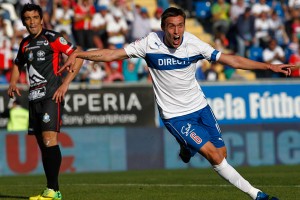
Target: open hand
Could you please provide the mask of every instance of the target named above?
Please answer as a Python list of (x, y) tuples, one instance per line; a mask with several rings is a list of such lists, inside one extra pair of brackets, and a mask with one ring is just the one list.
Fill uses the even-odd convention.
[(272, 71), (285, 74), (286, 76), (290, 76), (291, 75), (291, 71), (293, 71), (290, 69), (295, 67), (295, 65), (289, 64), (270, 64), (270, 70), (272, 70)]
[(10, 85), (8, 89), (8, 93), (7, 91), (9, 97), (12, 98), (16, 97), (15, 96), (15, 94), (16, 92), (18, 96), (21, 96), (21, 94), (17, 86), (15, 85)]

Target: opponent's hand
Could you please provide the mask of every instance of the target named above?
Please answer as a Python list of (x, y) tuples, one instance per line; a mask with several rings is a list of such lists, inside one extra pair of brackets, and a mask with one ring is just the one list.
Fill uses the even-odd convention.
[(286, 75), (286, 76), (290, 76), (291, 75), (291, 71), (293, 71), (290, 69), (295, 67), (295, 65), (289, 64), (270, 64), (269, 67), (269, 69), (273, 71), (278, 73), (282, 73)]
[(7, 92), (9, 97), (12, 98), (16, 97), (15, 96), (15, 94), (16, 92), (18, 96), (22, 96), (21, 95), (20, 91), (16, 85), (10, 85)]
[(60, 73), (64, 71), (65, 70), (69, 71), (67, 72), (72, 72), (72, 73), (76, 71), (76, 70), (74, 66), (76, 58), (76, 56), (73, 52), (68, 58), (65, 63), (58, 71), (58, 73)]

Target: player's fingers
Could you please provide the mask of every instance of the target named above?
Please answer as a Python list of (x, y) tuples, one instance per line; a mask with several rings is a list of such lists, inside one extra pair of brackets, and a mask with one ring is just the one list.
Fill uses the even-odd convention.
[(292, 72), (291, 68), (288, 68), (288, 76), (292, 75), (291, 74), (291, 70)]
[(14, 92), (11, 92), (8, 94), (10, 98), (14, 98)]
[(68, 66), (67, 65), (63, 65), (58, 71), (57, 73), (60, 73), (64, 71), (64, 70), (68, 70)]
[(13, 88), (9, 88), (8, 90), (8, 94), (10, 98), (13, 98), (14, 97), (15, 89)]
[(16, 89), (15, 92), (19, 95), (17, 96), (21, 96), (21, 94), (19, 90), (20, 89)]

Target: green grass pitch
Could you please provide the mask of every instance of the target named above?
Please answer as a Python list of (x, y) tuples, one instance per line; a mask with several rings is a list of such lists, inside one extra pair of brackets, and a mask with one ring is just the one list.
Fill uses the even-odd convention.
[[(115, 172), (92, 173), (62, 174), (60, 177), (60, 190), (63, 196), (63, 200), (201, 200), (245, 200), (250, 199), (247, 195), (241, 192), (229, 184), (220, 177), (211, 169), (185, 169), (181, 170), (145, 170), (137, 171)], [(255, 186), (268, 193), (276, 196), (281, 200), (293, 200), (300, 199), (300, 165), (283, 166), (243, 167), (236, 168), (240, 173)], [(38, 194), (45, 186), (45, 178), (41, 175), (29, 176), (6, 176), (0, 177), (0, 200), (28, 199), (28, 196)]]

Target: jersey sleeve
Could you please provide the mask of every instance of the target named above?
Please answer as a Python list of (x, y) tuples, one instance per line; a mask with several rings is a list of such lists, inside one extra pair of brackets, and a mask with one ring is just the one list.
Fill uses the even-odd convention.
[(221, 52), (212, 47), (211, 45), (201, 40), (195, 36), (193, 35), (191, 35), (190, 39), (188, 42), (188, 44), (189, 48), (193, 48), (194, 53), (195, 52), (197, 52), (198, 55), (202, 55), (204, 58), (205, 59), (209, 61), (209, 62), (213, 62), (218, 61), (221, 55)]
[(69, 56), (72, 53), (76, 50), (76, 46), (75, 46), (71, 43), (66, 40), (62, 35), (58, 35), (55, 40), (51, 43), (51, 45), (54, 51), (61, 52)]
[(129, 45), (124, 48), (128, 56), (128, 57), (132, 58), (133, 57), (137, 57), (144, 58), (146, 55), (146, 49), (148, 42), (148, 37), (150, 36), (147, 36), (143, 38), (135, 41), (135, 42), (130, 43)]

